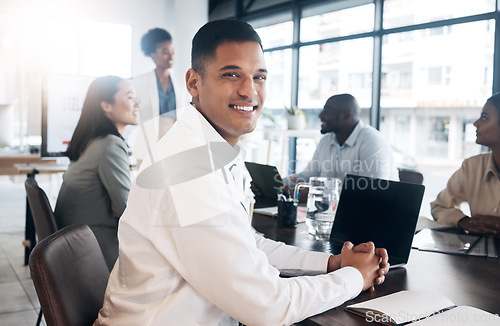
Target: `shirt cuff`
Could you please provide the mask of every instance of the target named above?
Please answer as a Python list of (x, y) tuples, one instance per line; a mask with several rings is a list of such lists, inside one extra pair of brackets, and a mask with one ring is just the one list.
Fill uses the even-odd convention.
[(327, 273), (328, 263), (331, 254), (320, 252), (316, 252), (310, 251), (312, 252), (308, 252), (306, 257), (305, 258), (301, 267), (302, 269), (312, 271), (318, 271), (323, 273)]
[(350, 266), (346, 266), (329, 274), (334, 274), (344, 280), (344, 283), (346, 291), (346, 296), (350, 298), (348, 300), (352, 299), (358, 296), (361, 292), (363, 288), (364, 283), (362, 275), (356, 268)]

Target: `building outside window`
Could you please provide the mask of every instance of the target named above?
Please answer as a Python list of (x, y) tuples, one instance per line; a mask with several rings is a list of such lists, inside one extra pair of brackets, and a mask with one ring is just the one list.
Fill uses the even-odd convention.
[[(249, 23), (259, 25), (258, 31), (264, 41), (268, 70), (277, 72), (276, 81), (270, 72), (268, 83), (270, 91), (268, 102), (270, 108), (278, 110), (284, 105), (297, 105), (306, 111), (308, 129), (319, 129), (319, 113), (328, 97), (340, 93), (351, 93), (358, 99), (362, 108), (362, 120), (377, 127), (392, 147), (399, 167), (417, 169), (423, 173), (426, 186), (422, 215), (430, 216), (428, 205), (445, 186), (448, 179), (466, 157), (477, 154), (485, 149), (475, 143), (475, 128), (472, 123), (477, 119), (485, 100), (493, 94), (495, 34), (495, 25), (498, 18), (495, 0), (353, 0), (349, 1), (321, 1), (311, 4), (296, 0), (294, 13), (300, 13), (300, 19), (290, 14), (286, 20), (266, 26), (258, 23), (262, 18), (249, 19)], [(311, 141), (299, 139), (297, 143), (297, 169), (302, 165), (301, 158), (306, 161), (312, 156), (315, 146)], [(286, 126), (282, 121), (276, 125), (282, 128)], [(277, 115), (278, 120), (285, 118)], [(290, 33), (287, 38), (283, 33)]]

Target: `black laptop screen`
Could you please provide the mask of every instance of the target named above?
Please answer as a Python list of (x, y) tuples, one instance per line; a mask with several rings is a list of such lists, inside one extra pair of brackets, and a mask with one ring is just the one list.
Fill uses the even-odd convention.
[(369, 241), (373, 241), (377, 247), (387, 248), (391, 265), (401, 265), (407, 263), (417, 222), (425, 186), (413, 184), (351, 175), (347, 175), (343, 183), (339, 204), (331, 234), (332, 248), (338, 247), (345, 241), (350, 241), (356, 244)]

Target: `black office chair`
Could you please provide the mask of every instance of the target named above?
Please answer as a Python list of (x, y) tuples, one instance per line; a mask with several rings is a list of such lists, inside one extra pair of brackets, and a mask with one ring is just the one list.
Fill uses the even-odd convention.
[(417, 184), (423, 184), (423, 175), (419, 172), (414, 170), (404, 169), (398, 168), (399, 175), (399, 179), (401, 182)]
[[(43, 189), (41, 189), (35, 179), (34, 180), (34, 174), (28, 177), (25, 182), (25, 187), (30, 210), (35, 226), (35, 231), (39, 242), (58, 230), (51, 206), (47, 196)], [(42, 315), (42, 310), (40, 309), (36, 324), (36, 326), (40, 326)]]
[(110, 273), (99, 245), (93, 233), (88, 226), (75, 224), (66, 227), (40, 241), (33, 250), (29, 259), (30, 272), (41, 307), (44, 312), (46, 322), (48, 326), (57, 325), (75, 326), (92, 325), (96, 319), (103, 304), (108, 278)]
[(25, 187), (29, 204), (33, 218), (38, 241), (40, 241), (58, 230), (57, 226), (50, 203), (44, 190), (40, 188), (33, 176), (29, 176), (25, 182)]

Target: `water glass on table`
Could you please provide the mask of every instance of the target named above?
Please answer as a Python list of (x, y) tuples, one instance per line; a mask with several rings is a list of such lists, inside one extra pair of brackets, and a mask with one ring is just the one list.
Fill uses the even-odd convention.
[(324, 212), (316, 214), (314, 226), (315, 228), (315, 236), (316, 240), (328, 240), (330, 236), (330, 235), (333, 225), (335, 214), (331, 212)]
[(297, 202), (301, 188), (305, 187), (309, 188), (307, 200), (306, 223), (309, 233), (315, 236), (317, 240), (324, 240), (328, 239), (333, 223), (340, 194), (341, 184), (341, 180), (336, 178), (316, 177), (311, 177), (308, 183), (298, 183), (295, 188), (295, 199)]

